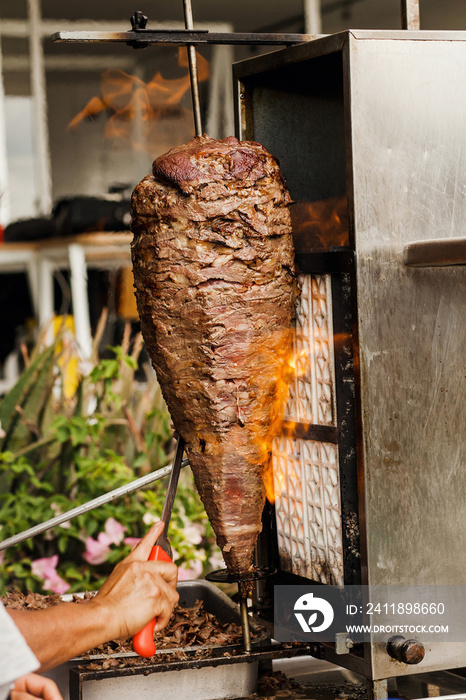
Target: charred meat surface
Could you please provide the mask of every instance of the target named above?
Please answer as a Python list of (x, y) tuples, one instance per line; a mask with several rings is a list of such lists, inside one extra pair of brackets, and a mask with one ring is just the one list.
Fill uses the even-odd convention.
[(292, 342), (292, 330), (297, 288), (289, 210), (290, 198), (277, 162), (258, 142), (241, 142), (232, 137), (218, 140), (200, 136), (158, 158), (153, 165), (153, 174), (145, 177), (132, 194), (133, 235), (132, 254), (137, 303), (144, 338), (176, 430), (184, 438), (195, 481), (229, 570), (242, 571), (250, 569), (265, 499), (264, 474), (269, 460), (271, 441), (280, 423), (287, 389), (287, 371)]

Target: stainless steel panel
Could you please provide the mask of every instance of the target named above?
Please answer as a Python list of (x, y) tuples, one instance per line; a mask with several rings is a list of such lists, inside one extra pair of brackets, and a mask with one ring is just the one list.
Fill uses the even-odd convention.
[[(466, 532), (463, 526), (466, 516), (466, 272), (465, 268), (407, 269), (403, 263), (403, 246), (413, 240), (456, 237), (463, 234), (466, 222), (466, 107), (461, 89), (466, 75), (466, 43), (462, 41), (360, 41), (350, 40), (351, 140), (355, 243), (357, 258), (357, 294), (365, 486), (366, 533), (369, 583), (462, 584), (466, 581)], [(430, 645), (423, 663), (411, 668), (389, 661), (383, 645), (373, 645), (372, 675), (377, 678), (449, 667), (464, 663), (465, 644)]]
[(188, 697), (192, 700), (223, 700), (227, 698), (247, 697), (254, 692), (257, 680), (258, 668), (258, 662), (254, 662), (228, 666), (214, 666), (198, 669), (187, 669), (154, 674), (146, 676), (141, 675), (100, 680), (91, 680), (83, 683), (83, 700), (126, 700), (135, 696), (141, 700), (152, 700), (157, 697), (167, 700), (177, 700)]
[(466, 75), (466, 42), (356, 41), (350, 43), (352, 172), (354, 186), (355, 238), (357, 261), (358, 315), (364, 450), (369, 583), (463, 583), (466, 579), (466, 531), (463, 526), (466, 516), (466, 350), (466, 272), (465, 268), (408, 269), (403, 265), (402, 248), (408, 241), (457, 236), (466, 230), (466, 106), (462, 89)]

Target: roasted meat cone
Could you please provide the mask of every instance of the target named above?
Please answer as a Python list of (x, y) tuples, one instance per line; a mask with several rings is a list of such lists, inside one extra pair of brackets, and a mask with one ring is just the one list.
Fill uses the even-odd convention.
[(145, 342), (176, 429), (185, 440), (195, 482), (228, 567), (233, 573), (250, 569), (265, 499), (264, 474), (269, 462), (271, 443), (281, 421), (286, 394), (288, 362), (291, 354), (293, 320), (297, 289), (289, 212), (290, 198), (277, 162), (259, 143), (239, 141), (231, 136), (220, 141), (200, 136), (158, 158), (153, 165), (153, 174), (144, 178), (134, 191), (132, 203), (133, 225), (132, 257), (138, 310)]

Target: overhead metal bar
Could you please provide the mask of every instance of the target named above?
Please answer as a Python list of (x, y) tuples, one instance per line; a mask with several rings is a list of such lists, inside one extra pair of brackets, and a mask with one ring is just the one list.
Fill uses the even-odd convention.
[(6, 118), (4, 85), (3, 82), (3, 61), (1, 43), (0, 39), (0, 194), (0, 225), (6, 226), (9, 222), (10, 216), (10, 200), (9, 179), (7, 153)]
[(81, 43), (104, 42), (114, 42), (127, 43), (132, 46), (143, 45), (162, 45), (166, 44), (189, 45), (216, 44), (239, 45), (292, 45), (306, 42), (316, 38), (314, 35), (290, 33), (234, 33), (210, 32), (206, 30), (160, 30), (156, 31), (150, 30), (143, 30), (122, 32), (108, 31), (60, 31), (52, 34), (52, 40), (56, 42), (74, 42)]
[(304, 0), (303, 10), (304, 8), (304, 28), (307, 34), (321, 34), (322, 30), (322, 19), (321, 0)]

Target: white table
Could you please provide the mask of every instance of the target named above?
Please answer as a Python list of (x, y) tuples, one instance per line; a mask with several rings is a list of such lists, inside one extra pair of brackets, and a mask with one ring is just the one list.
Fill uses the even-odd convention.
[(34, 242), (0, 243), (0, 273), (27, 272), (34, 311), (40, 326), (44, 327), (51, 322), (54, 314), (53, 279), (55, 270), (69, 269), (71, 273), (70, 282), (76, 339), (83, 358), (90, 358), (92, 349), (92, 341), (87, 290), (87, 268), (108, 270), (131, 266), (130, 247), (132, 236), (131, 232), (111, 233), (98, 232), (81, 234), (64, 238), (46, 239)]

